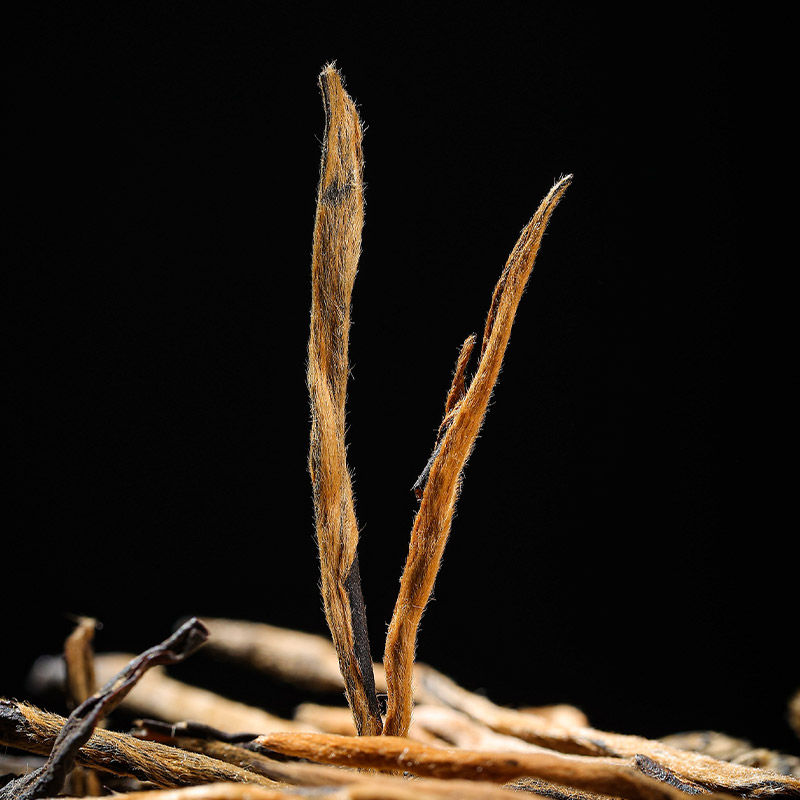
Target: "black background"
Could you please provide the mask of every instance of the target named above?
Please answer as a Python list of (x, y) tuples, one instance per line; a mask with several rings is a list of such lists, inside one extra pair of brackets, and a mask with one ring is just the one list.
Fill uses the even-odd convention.
[[(529, 4), (523, 15), (496, 7), (395, 7), (381, 12), (258, 4), (39, 4), (11, 29), (9, 172), (12, 211), (9, 454), (12, 468), (3, 551), (3, 694), (26, 697), (23, 675), (37, 654), (57, 651), (75, 613), (99, 617), (98, 649), (141, 650), (161, 640), (184, 615), (232, 616), (324, 633), (306, 461), (309, 416), (304, 373), (310, 291), (309, 266), (323, 114), (316, 78), (323, 64), (335, 59), (365, 120), (366, 227), (354, 298), (348, 436), (361, 533), (360, 559), (374, 655), (380, 657), (416, 505), (410, 488), (430, 453), (459, 344), (482, 327), (493, 285), (518, 234), (556, 178), (573, 172), (575, 181), (554, 215), (520, 311), (487, 421), (472, 457), (435, 594), (421, 627), (417, 657), (504, 704), (576, 703), (599, 728), (653, 736), (694, 728), (717, 728), (769, 747), (798, 751), (784, 714), (797, 674), (796, 545), (780, 515), (781, 478), (763, 445), (775, 413), (761, 355), (768, 339), (740, 244), (749, 219), (740, 184), (746, 156), (741, 125), (747, 67), (727, 5), (711, 3), (687, 17)], [(283, 711), (283, 699), (238, 674), (206, 669), (200, 653), (184, 674), (212, 680), (220, 691)]]

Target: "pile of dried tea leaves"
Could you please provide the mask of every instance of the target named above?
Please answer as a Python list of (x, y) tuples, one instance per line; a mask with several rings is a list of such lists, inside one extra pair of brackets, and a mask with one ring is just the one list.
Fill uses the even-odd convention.
[[(92, 620), (81, 621), (65, 647), (65, 655), (39, 658), (30, 677), (39, 691), (60, 687), (70, 694), (93, 679), (103, 684), (65, 719), (24, 702), (0, 700), (0, 741), (5, 747), (42, 757), (38, 759), (3, 754), (0, 770), (24, 774), (6, 775), (0, 798), (26, 800), (59, 796), (99, 796), (111, 792), (157, 800), (192, 798), (277, 798), (307, 796), (342, 798), (503, 798), (516, 791), (577, 800), (677, 798), (687, 794), (750, 797), (800, 797), (800, 759), (759, 749), (717, 733), (691, 734), (657, 741), (594, 730), (579, 709), (567, 705), (520, 709), (503, 708), (461, 687), (431, 667), (419, 663), (414, 666), (414, 713), (406, 736), (358, 736), (350, 708), (312, 702), (344, 687), (334, 646), (323, 637), (259, 623), (219, 619), (191, 620), (164, 642), (136, 657), (126, 654), (91, 654)], [(288, 720), (180, 681), (166, 673), (165, 665), (176, 664), (203, 645), (203, 653), (226, 662), (237, 662), (273, 680), (290, 682), (308, 692), (309, 702), (300, 705)], [(125, 733), (100, 727), (102, 717), (118, 706), (137, 719)], [(374, 664), (375, 684), (379, 693), (387, 689), (385, 670)]]

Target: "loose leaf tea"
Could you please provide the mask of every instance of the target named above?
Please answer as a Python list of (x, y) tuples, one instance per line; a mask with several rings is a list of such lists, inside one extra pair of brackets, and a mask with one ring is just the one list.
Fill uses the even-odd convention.
[[(33, 757), (0, 751), (0, 800), (42, 800), (51, 796), (113, 794), (133, 800), (274, 800), (302, 796), (366, 800), (456, 799), (499, 800), (527, 793), (554, 800), (678, 800), (695, 794), (710, 799), (800, 797), (800, 760), (710, 731), (652, 740), (594, 729), (581, 710), (569, 705), (510, 709), (472, 692), (416, 658), (418, 627), (439, 571), (467, 463), (484, 420), (523, 293), (527, 287), (546, 227), (570, 184), (571, 175), (556, 181), (524, 228), (503, 269), (490, 302), (473, 376), (467, 375), (478, 336), (469, 336), (462, 345), (432, 452), (413, 488), (419, 503), (381, 664), (372, 659), (361, 581), (353, 486), (346, 456), (345, 427), (351, 299), (359, 259), (364, 216), (362, 121), (337, 69), (328, 64), (320, 75), (325, 121), (312, 253), (312, 294), (307, 376), (311, 413), (309, 464), (319, 557), (321, 594), (331, 639), (259, 623), (225, 619), (189, 620), (165, 641), (138, 656), (93, 652), (94, 620), (79, 620), (60, 657), (42, 657), (31, 671), (30, 684), (44, 693), (60, 688), (71, 713), (67, 719), (25, 702), (0, 698), (0, 745)], [(213, 658), (303, 690), (308, 696), (289, 719), (183, 682), (164, 670), (196, 652), (207, 641), (198, 658)], [(115, 709), (138, 716), (125, 732), (99, 725)], [(800, 692), (787, 710), (790, 723), (800, 736)], [(347, 705), (325, 705), (331, 692), (343, 693)]]
[[(9, 784), (0, 791), (0, 799), (36, 800), (59, 792), (64, 784), (66, 777), (75, 765), (79, 750), (90, 738), (99, 721), (121, 703), (128, 693), (151, 667), (160, 664), (175, 664), (192, 654), (206, 639), (207, 631), (199, 620), (192, 618), (161, 644), (151, 648), (132, 660), (97, 692), (78, 705), (61, 727), (49, 750), (49, 757), (43, 766), (31, 773)], [(2, 710), (4, 719), (10, 708), (5, 705)]]

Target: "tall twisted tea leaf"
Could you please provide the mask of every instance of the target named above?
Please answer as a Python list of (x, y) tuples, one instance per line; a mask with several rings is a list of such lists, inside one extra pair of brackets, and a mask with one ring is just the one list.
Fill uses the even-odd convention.
[(312, 260), (312, 303), (307, 378), (312, 416), (309, 467), (312, 481), (324, 608), (344, 679), (346, 695), (359, 733), (374, 735), (381, 732), (382, 724), (374, 683), (357, 554), (358, 528), (355, 514), (351, 478), (346, 462), (345, 413), (351, 297), (360, 252), (363, 221), (362, 127), (355, 105), (344, 89), (340, 74), (330, 65), (323, 70), (320, 81), (326, 115)]
[(433, 454), (414, 488), (421, 500), (412, 531), (409, 552), (402, 577), (400, 589), (387, 636), (384, 659), (388, 692), (388, 706), (383, 733), (389, 735), (406, 736), (410, 722), (413, 696), (412, 673), (418, 626), (432, 590), (449, 532), (464, 469), (481, 426), (502, 362), (519, 302), (533, 268), (544, 231), (552, 213), (572, 180), (568, 175), (554, 185), (522, 233), (511, 253), (495, 289), (486, 323), (478, 367), (469, 387), (465, 388), (466, 363), (475, 343), (475, 336), (469, 337), (462, 347)]

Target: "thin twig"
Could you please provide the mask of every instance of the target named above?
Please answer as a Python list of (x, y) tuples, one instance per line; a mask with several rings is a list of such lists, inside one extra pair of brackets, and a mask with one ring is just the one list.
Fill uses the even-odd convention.
[(326, 120), (312, 257), (312, 299), (307, 378), (312, 416), (309, 467), (312, 482), (324, 608), (344, 679), (346, 695), (359, 732), (374, 735), (382, 730), (380, 710), (375, 689), (357, 552), (358, 532), (350, 473), (347, 466), (345, 440), (345, 396), (349, 370), (348, 353), (351, 296), (360, 253), (363, 207), (361, 124), (355, 105), (344, 89), (340, 74), (329, 64), (320, 75)]
[(464, 469), (480, 429), (501, 365), (518, 305), (532, 270), (543, 234), (552, 213), (571, 181), (571, 175), (556, 182), (522, 233), (507, 262), (495, 290), (485, 328), (480, 360), (475, 374), (468, 388), (464, 388), (466, 362), (476, 340), (470, 336), (462, 347), (433, 456), (416, 486), (421, 502), (412, 530), (408, 556), (402, 576), (400, 589), (387, 635), (384, 658), (388, 690), (388, 706), (383, 731), (388, 735), (406, 735), (410, 723), (413, 698), (412, 671), (419, 623), (430, 596), (448, 536)]

